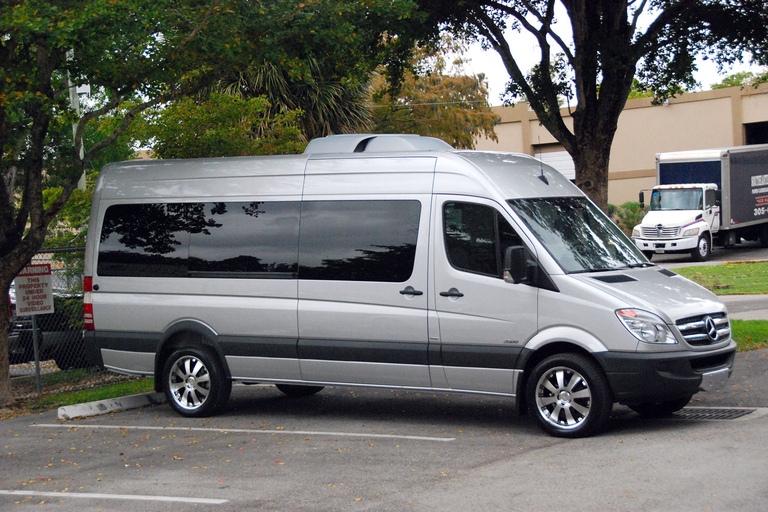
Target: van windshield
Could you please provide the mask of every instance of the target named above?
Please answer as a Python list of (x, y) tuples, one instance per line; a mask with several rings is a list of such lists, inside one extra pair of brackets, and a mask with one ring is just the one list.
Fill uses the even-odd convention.
[(509, 204), (533, 232), (566, 273), (604, 271), (645, 266), (650, 265), (640, 251), (618, 227), (598, 208), (585, 197), (557, 197), (555, 198), (535, 198), (510, 200)]

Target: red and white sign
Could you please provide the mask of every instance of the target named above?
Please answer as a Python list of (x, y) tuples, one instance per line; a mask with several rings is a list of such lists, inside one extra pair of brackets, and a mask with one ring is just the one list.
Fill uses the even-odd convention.
[(22, 316), (27, 316), (50, 313), (54, 312), (54, 305), (51, 281), (51, 268), (50, 264), (30, 264), (25, 267), (19, 275), (15, 278), (16, 304), (16, 314)]

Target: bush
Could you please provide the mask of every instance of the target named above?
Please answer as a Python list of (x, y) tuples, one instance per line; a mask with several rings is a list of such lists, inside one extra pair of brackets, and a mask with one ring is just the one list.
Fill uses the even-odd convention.
[(608, 204), (607, 213), (612, 219), (622, 230), (627, 236), (631, 236), (633, 228), (640, 223), (647, 212), (645, 208), (640, 208), (640, 203), (630, 201), (618, 206)]

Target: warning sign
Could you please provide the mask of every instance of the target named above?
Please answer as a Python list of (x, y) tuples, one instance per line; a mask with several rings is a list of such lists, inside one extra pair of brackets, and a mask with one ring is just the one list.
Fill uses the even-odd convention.
[(54, 304), (51, 283), (51, 266), (48, 264), (32, 264), (26, 266), (14, 281), (16, 294), (16, 315), (25, 316), (50, 313), (54, 312)]

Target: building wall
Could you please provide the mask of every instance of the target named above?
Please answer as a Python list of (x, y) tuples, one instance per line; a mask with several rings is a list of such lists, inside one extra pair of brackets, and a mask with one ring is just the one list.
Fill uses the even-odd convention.
[[(745, 125), (753, 123), (768, 123), (768, 84), (762, 84), (757, 88), (742, 88), (738, 87), (695, 93), (686, 93), (661, 105), (653, 105), (650, 98), (629, 100), (620, 118), (612, 149), (609, 171), (609, 203), (621, 204), (627, 201), (637, 201), (639, 191), (655, 186), (655, 154), (663, 152), (745, 145)], [(535, 115), (524, 102), (511, 107), (493, 107), (501, 122), (496, 128), (499, 143), (484, 138), (477, 141), (476, 149), (511, 151), (532, 154), (564, 150), (538, 121)], [(562, 109), (567, 124), (573, 128), (567, 109)]]

